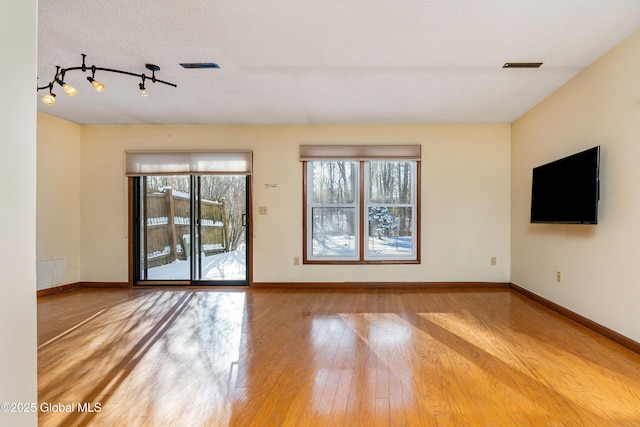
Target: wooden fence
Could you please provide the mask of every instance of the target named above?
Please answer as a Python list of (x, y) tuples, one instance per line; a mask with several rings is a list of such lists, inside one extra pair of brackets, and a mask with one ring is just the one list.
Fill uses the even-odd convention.
[[(190, 231), (190, 201), (189, 196), (178, 192), (174, 193), (171, 189), (167, 189), (162, 193), (151, 193), (146, 196), (146, 209), (143, 221), (146, 221), (146, 245), (147, 269), (167, 264), (179, 259), (186, 260), (190, 255), (191, 236)], [(222, 202), (201, 200), (201, 236), (200, 240), (201, 250), (205, 255), (211, 255), (228, 251), (228, 223), (226, 202), (223, 198)]]

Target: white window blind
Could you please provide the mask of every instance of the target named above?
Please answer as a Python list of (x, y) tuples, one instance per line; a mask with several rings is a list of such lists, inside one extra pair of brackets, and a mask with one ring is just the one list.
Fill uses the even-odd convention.
[(421, 155), (421, 145), (300, 145), (300, 161), (327, 160), (407, 160), (420, 161)]
[(125, 151), (125, 176), (166, 175), (229, 174), (240, 175), (250, 175), (252, 171), (252, 151), (247, 150), (239, 151), (195, 151), (191, 152), (179, 151)]

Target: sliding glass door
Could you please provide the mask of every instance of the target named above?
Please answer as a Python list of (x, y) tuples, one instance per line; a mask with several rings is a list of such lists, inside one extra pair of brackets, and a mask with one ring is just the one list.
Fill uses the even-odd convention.
[(200, 238), (199, 248), (201, 255), (198, 259), (200, 263), (197, 267), (197, 277), (202, 281), (247, 282), (248, 261), (247, 252), (248, 202), (247, 198), (248, 176), (222, 175), (197, 176), (198, 192), (197, 212), (199, 217), (197, 233)]
[(193, 284), (248, 285), (248, 265), (247, 246), (249, 175), (179, 175), (173, 176), (151, 175), (134, 178), (135, 270), (135, 284)]

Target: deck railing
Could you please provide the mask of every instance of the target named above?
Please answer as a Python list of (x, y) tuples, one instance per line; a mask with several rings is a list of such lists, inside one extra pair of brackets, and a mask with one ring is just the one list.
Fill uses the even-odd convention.
[[(169, 188), (161, 192), (147, 194), (146, 201), (146, 208), (143, 213), (142, 224), (146, 239), (146, 254), (147, 268), (168, 264), (179, 259), (185, 260), (189, 257), (191, 244), (190, 203), (188, 196), (179, 192), (175, 193)], [(229, 246), (228, 237), (228, 222), (226, 200), (220, 201), (200, 200), (200, 207), (201, 220), (200, 225), (201, 235), (200, 239), (201, 251), (206, 255), (210, 255), (228, 251)]]

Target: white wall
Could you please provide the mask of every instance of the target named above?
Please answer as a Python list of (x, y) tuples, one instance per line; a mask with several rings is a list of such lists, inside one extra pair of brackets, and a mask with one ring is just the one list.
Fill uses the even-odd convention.
[[(254, 153), (253, 199), (254, 205), (254, 282), (270, 282), (457, 281), (508, 282), (510, 277), (510, 125), (340, 125), (202, 126), (82, 126), (81, 164), (82, 281), (125, 282), (128, 278), (126, 189), (123, 171), (123, 153), (129, 149), (187, 149), (224, 148), (252, 149)], [(293, 257), (302, 257), (302, 166), (298, 158), (299, 144), (320, 144), (361, 143), (370, 144), (393, 143), (422, 145), (422, 259), (421, 265), (327, 266), (293, 265)], [(257, 206), (267, 206), (269, 215), (257, 216)], [(490, 266), (491, 256), (498, 257), (498, 265)], [(265, 189), (265, 184), (278, 184), (276, 188)]]
[[(33, 0), (16, 2), (3, 0), (1, 4), (0, 25), (0, 49), (4, 66), (0, 68), (0, 79), (3, 83), (3, 100), (0, 104), (0, 142), (2, 149), (0, 160), (0, 178), (2, 182), (2, 207), (0, 211), (0, 224), (2, 239), (0, 247), (0, 350), (0, 402), (37, 402), (36, 371), (35, 231), (36, 149), (36, 38), (37, 2)], [(37, 424), (37, 413), (13, 414), (0, 411), (0, 426), (24, 426)]]
[[(81, 227), (80, 220), (80, 177), (81, 126), (44, 114), (38, 113), (37, 118), (37, 238), (36, 252), (37, 260), (45, 267), (38, 278), (39, 289), (79, 282), (81, 261), (80, 240)], [(61, 258), (64, 268), (59, 282), (56, 274), (48, 274), (47, 265), (58, 263)]]
[[(640, 252), (640, 53), (640, 33), (638, 31), (512, 125), (512, 282), (639, 342), (640, 340), (640, 315), (638, 310), (640, 267), (637, 256)], [(596, 145), (601, 145), (601, 194), (598, 225), (529, 225), (531, 173), (533, 167)], [(556, 283), (555, 273), (559, 269), (562, 273), (562, 284)]]

